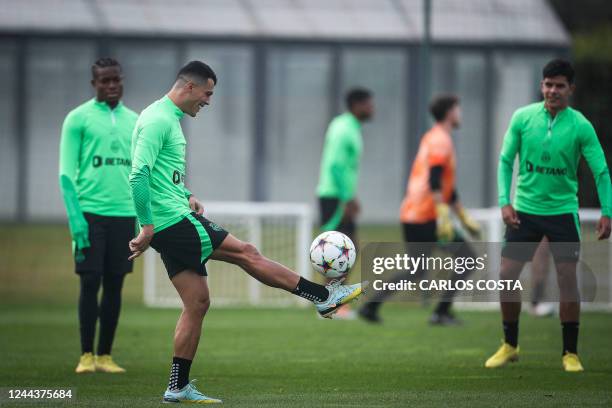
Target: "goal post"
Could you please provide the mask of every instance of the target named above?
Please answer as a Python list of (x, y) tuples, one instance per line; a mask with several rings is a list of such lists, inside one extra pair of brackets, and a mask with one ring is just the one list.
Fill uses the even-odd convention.
[[(313, 273), (308, 261), (308, 251), (312, 236), (312, 216), (309, 205), (298, 203), (238, 202), (206, 202), (204, 206), (204, 215), (227, 230), (239, 239), (252, 243), (267, 257), (288, 267), (306, 278), (311, 279)], [(305, 305), (307, 302), (282, 290), (265, 286), (234, 265), (211, 260), (206, 263), (208, 274), (208, 283), (214, 304), (228, 306), (258, 306), (275, 307), (291, 305)], [(144, 301), (147, 306), (158, 307), (181, 307), (181, 302), (167, 275), (159, 254), (151, 248), (144, 255)]]

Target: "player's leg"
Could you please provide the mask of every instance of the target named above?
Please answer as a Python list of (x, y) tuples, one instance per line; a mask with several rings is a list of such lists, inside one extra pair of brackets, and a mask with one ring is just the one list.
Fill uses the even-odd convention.
[(97, 351), (99, 356), (104, 355), (110, 355), (112, 350), (113, 341), (117, 326), (121, 308), (121, 293), (125, 277), (125, 274), (105, 274), (102, 281), (102, 295), (100, 305), (100, 333)]
[(171, 281), (183, 303), (183, 308), (175, 329), (174, 344), (174, 350), (168, 386), (163, 396), (163, 402), (213, 403), (222, 401), (207, 396), (198, 391), (189, 380), (189, 373), (192, 361), (196, 352), (202, 328), (202, 322), (210, 304), (208, 287), (205, 277), (207, 275), (204, 262), (218, 243), (209, 236), (201, 223), (194, 213), (188, 215), (180, 221), (160, 231), (156, 232), (151, 242), (151, 246), (161, 254), (161, 258)]
[(580, 228), (577, 214), (563, 214), (565, 215), (551, 216), (547, 217), (549, 222), (549, 229), (548, 236), (552, 253), (554, 257), (560, 296), (559, 304), (563, 343), (562, 356), (562, 363), (566, 371), (583, 371), (584, 369), (579, 359), (577, 350), (580, 318), (580, 297), (577, 279), (577, 263), (580, 251)]
[(554, 312), (554, 307), (551, 303), (543, 301), (544, 294), (546, 289), (546, 283), (549, 271), (550, 257), (550, 252), (548, 242), (548, 240), (545, 236), (538, 246), (533, 258), (531, 265), (532, 287), (532, 291), (530, 311), (531, 314), (538, 317), (544, 317), (552, 315)]
[(570, 262), (560, 261), (555, 263), (557, 273), (557, 277), (560, 293), (560, 303), (559, 308), (560, 314), (560, 319), (563, 325), (572, 325), (576, 327), (576, 334), (575, 338), (567, 339), (564, 332), (564, 344), (563, 352), (577, 353), (577, 329), (580, 316), (580, 296), (578, 288), (577, 276), (577, 262)]
[(122, 373), (126, 371), (114, 362), (111, 356), (112, 347), (119, 319), (121, 307), (121, 293), (124, 281), (125, 274), (105, 274), (102, 280), (102, 295), (100, 305), (100, 331), (97, 350), (96, 361), (96, 370), (111, 373)]
[(203, 319), (209, 308), (210, 304), (209, 290), (207, 285), (206, 278), (191, 270), (186, 270), (179, 273), (172, 278), (172, 283), (176, 289), (182, 301), (183, 307), (175, 329), (174, 342), (174, 358), (187, 361), (189, 362), (184, 366), (177, 365), (181, 368), (175, 378), (171, 378), (171, 383), (168, 388), (182, 388), (188, 383), (189, 367), (196, 353), (201, 333)]
[[(507, 227), (505, 237), (506, 242), (502, 250), (502, 256), (500, 272), (500, 280), (517, 280), (520, 276), (525, 263), (532, 259), (538, 244), (543, 237), (542, 228), (538, 216), (518, 212), (520, 223), (517, 228)], [(519, 320), (521, 309), (521, 296), (519, 291), (503, 290), (500, 293), (500, 303), (502, 318), (502, 325), (504, 336), (503, 343), (496, 353), (485, 362), (485, 367), (490, 368), (501, 367), (509, 362), (517, 360), (519, 349), (518, 344)]]
[[(346, 205), (336, 198), (319, 198), (320, 214), (321, 221), (320, 223), (322, 231), (338, 231), (348, 236), (355, 246), (358, 254), (358, 241), (356, 231), (356, 226), (355, 219), (344, 211)], [(350, 308), (350, 304), (347, 304), (337, 310), (335, 317), (337, 319), (351, 320), (356, 318), (355, 312)], [(327, 279), (326, 284), (331, 283), (332, 279)]]
[(106, 246), (103, 217), (92, 214), (87, 213), (83, 214), (88, 222), (90, 247), (83, 250), (83, 259), (75, 263), (75, 270), (80, 278), (80, 290), (78, 304), (78, 310), (81, 344), (81, 355), (80, 360), (75, 370), (78, 373), (89, 373), (95, 371), (95, 362), (93, 353), (96, 328), (98, 317), (98, 294), (104, 269), (104, 255)]
[(302, 277), (283, 265), (267, 258), (260, 253), (256, 247), (251, 244), (239, 240), (230, 234), (227, 235), (219, 247), (212, 252), (211, 259), (232, 263), (240, 267), (257, 280), (269, 286), (282, 289), (313, 302), (320, 314), (324, 317), (330, 317), (343, 305), (355, 299), (363, 293), (362, 284), (348, 285), (341, 285), (338, 281), (326, 286), (317, 284)]
[(357, 226), (355, 220), (349, 217), (345, 217), (338, 226), (337, 231), (342, 233), (348, 236), (354, 244), (357, 251), (359, 249), (358, 245)]
[(338, 230), (339, 225), (341, 224), (344, 216), (344, 207), (338, 198), (328, 197), (319, 197), (320, 225), (321, 231), (329, 231)]
[[(428, 257), (437, 240), (436, 235), (436, 221), (419, 224), (410, 224), (406, 223), (402, 224), (403, 236), (409, 252), (416, 254), (420, 256)], [(379, 311), (382, 306), (394, 292), (391, 291), (379, 291), (374, 293), (362, 307), (358, 311), (359, 316), (371, 323), (381, 323), (382, 320), (379, 315)], [(412, 273), (409, 271), (398, 273), (394, 275), (386, 282), (393, 283), (401, 282), (403, 280), (421, 280), (426, 272), (422, 269)]]
[[(543, 237), (543, 228), (540, 217), (518, 212), (520, 223), (518, 228), (507, 227), (505, 239), (506, 243), (502, 251), (502, 257), (500, 273), (500, 280), (515, 280), (519, 279), (525, 263), (531, 260), (539, 244)], [(502, 290), (500, 293), (500, 303), (504, 328), (505, 342), (513, 347), (518, 347), (518, 325), (522, 301), (520, 291)]]
[[(578, 288), (577, 275), (577, 262), (566, 262), (560, 261), (555, 264), (557, 272), (557, 278), (560, 291), (560, 318), (562, 322), (578, 322), (580, 314), (580, 296)], [(571, 351), (575, 353), (575, 348)]]
[(562, 362), (565, 370), (572, 372), (583, 371), (584, 369), (579, 359), (577, 350), (578, 342), (580, 314), (580, 298), (576, 274), (577, 266), (576, 262), (565, 262), (561, 261), (555, 263), (560, 293), (560, 302), (559, 306), (562, 329), (562, 340), (563, 344), (562, 355)]
[(203, 320), (210, 306), (209, 290), (205, 276), (199, 271), (187, 269), (173, 274), (171, 281), (181, 299), (183, 307), (175, 329), (173, 348), (174, 352), (167, 390), (164, 392), (163, 402), (221, 403), (222, 401), (215, 398), (208, 397), (197, 390), (189, 381), (190, 369), (198, 347), (202, 329)]
[[(500, 291), (500, 302), (502, 318), (502, 324), (504, 339), (500, 347), (485, 363), (485, 367), (490, 368), (495, 368), (503, 366), (509, 362), (517, 361), (519, 349), (518, 344), (519, 322), (519, 318), (521, 310), (521, 303), (520, 294), (512, 291)], [(524, 259), (514, 259), (502, 256), (500, 275), (500, 280), (514, 280), (518, 279), (525, 263)]]
[(135, 217), (107, 217), (106, 224), (106, 236), (105, 269), (102, 284), (102, 295), (100, 305), (100, 332), (96, 360), (96, 370), (109, 373), (122, 373), (126, 370), (116, 364), (111, 356), (112, 348), (119, 320), (121, 308), (121, 294), (125, 277), (133, 268), (133, 262), (128, 260), (130, 253), (128, 244), (135, 234)]
[(78, 373), (87, 373), (95, 371), (93, 351), (97, 320), (98, 316), (98, 302), (97, 298), (101, 283), (101, 274), (94, 272), (85, 273), (83, 271), (80, 275), (80, 291), (78, 305), (78, 311), (81, 346), (81, 358), (75, 371)]
[[(229, 233), (221, 245), (221, 246), (212, 253), (211, 259), (232, 263), (240, 267), (260, 282), (272, 287), (283, 289), (287, 291), (292, 291), (298, 284), (300, 280), (300, 276), (284, 266), (263, 256), (254, 245), (239, 240)], [(320, 301), (327, 297), (327, 290), (322, 290), (320, 294), (315, 294), (315, 297)]]
[[(429, 320), (430, 324), (439, 325), (458, 325), (462, 323), (451, 311), (452, 304), (457, 291), (455, 289), (449, 289), (443, 293)], [(456, 230), (455, 233), (454, 244), (452, 247), (451, 256), (458, 258), (468, 258), (475, 259), (477, 256), (472, 246), (466, 241), (461, 232)], [(473, 270), (467, 270), (462, 274), (452, 273), (450, 281), (452, 288), (456, 288), (456, 282), (466, 280), (470, 275)]]
[[(522, 303), (521, 294), (515, 291), (503, 290), (500, 293), (500, 303), (504, 333), (504, 341), (514, 347), (518, 347), (518, 323), (520, 315)], [(500, 273), (500, 280), (518, 280), (525, 264), (525, 260), (502, 257)]]

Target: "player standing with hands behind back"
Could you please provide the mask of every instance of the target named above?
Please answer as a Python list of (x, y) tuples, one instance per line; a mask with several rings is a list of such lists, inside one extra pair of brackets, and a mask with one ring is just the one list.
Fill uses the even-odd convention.
[[(584, 370), (577, 354), (580, 302), (576, 274), (580, 248), (580, 227), (578, 217), (578, 188), (577, 171), (580, 157), (584, 156), (595, 178), (601, 207), (601, 216), (597, 225), (598, 240), (610, 237), (611, 193), (611, 181), (604, 155), (593, 126), (581, 113), (569, 107), (569, 99), (574, 90), (574, 70), (569, 62), (556, 59), (544, 66), (541, 90), (544, 100), (519, 109), (514, 113), (505, 136), (500, 157), (498, 175), (499, 203), (504, 221), (507, 226), (501, 264), (500, 279), (517, 280), (525, 263), (532, 258), (537, 246), (544, 236), (548, 239), (555, 263), (560, 291), (560, 315), (563, 341), (562, 362), (565, 371), (575, 372)], [(502, 346), (484, 363), (487, 368), (499, 367), (518, 359), (518, 327), (521, 308), (520, 298), (514, 294), (511, 300), (508, 293), (501, 292), (501, 305), (504, 339)], [(517, 153), (519, 157), (519, 171), (514, 202), (509, 201), (514, 161)], [(528, 248), (511, 243), (534, 243)], [(559, 242), (567, 245), (560, 249)]]
[[(132, 261), (128, 260), (130, 253), (128, 245), (135, 233), (135, 215), (128, 180), (131, 166), (130, 153), (131, 136), (138, 115), (120, 102), (123, 93), (121, 65), (113, 58), (101, 58), (92, 65), (92, 85), (96, 92), (96, 97), (77, 107), (68, 114), (63, 124), (60, 146), (60, 159), (59, 182), (67, 213), (75, 257), (76, 271), (80, 278), (79, 317), (82, 355), (75, 372), (84, 373), (99, 371), (117, 373), (125, 372), (111, 359), (111, 349), (119, 317), (121, 302), (121, 292), (125, 274), (132, 271)], [(94, 358), (93, 351), (94, 340), (98, 316), (100, 321), (100, 331), (97, 354)], [(100, 306), (97, 299), (101, 283), (103, 290)]]

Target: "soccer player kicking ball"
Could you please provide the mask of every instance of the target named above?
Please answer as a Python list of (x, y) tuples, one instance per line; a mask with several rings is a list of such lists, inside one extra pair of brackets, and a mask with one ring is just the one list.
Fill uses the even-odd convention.
[[(121, 292), (125, 274), (133, 270), (128, 243), (135, 235), (135, 214), (128, 181), (130, 170), (130, 139), (138, 115), (121, 103), (122, 89), (121, 67), (115, 59), (101, 58), (92, 67), (92, 84), (96, 92), (96, 97), (77, 107), (68, 114), (63, 125), (60, 146), (60, 160), (59, 183), (66, 207), (75, 256), (76, 272), (80, 277), (79, 318), (82, 354), (76, 373), (87, 373), (97, 371), (120, 373), (126, 371), (117, 365), (111, 357), (111, 349), (120, 314)], [(100, 321), (100, 330), (97, 355), (92, 355), (98, 316)], [(98, 306), (98, 294), (101, 284), (103, 288), (102, 300)]]
[(170, 279), (184, 304), (175, 330), (173, 359), (168, 387), (163, 396), (163, 402), (217, 403), (222, 401), (205, 396), (189, 382), (189, 371), (198, 346), (203, 320), (210, 304), (205, 265), (209, 258), (235, 264), (266, 285), (283, 289), (313, 302), (322, 317), (331, 317), (340, 306), (357, 298), (362, 292), (362, 284), (342, 285), (338, 282), (325, 286), (308, 281), (282, 265), (266, 258), (251, 244), (240, 241), (216, 224), (204, 218), (202, 204), (184, 187), (186, 142), (179, 121), (186, 114), (195, 118), (200, 109), (210, 104), (217, 78), (212, 69), (202, 61), (192, 61), (181, 69), (170, 92), (146, 108), (139, 117), (132, 138), (132, 169), (130, 180), (136, 212), (141, 229), (139, 235), (129, 243), (133, 259), (143, 253), (150, 245), (160, 253)]
[[(553, 60), (544, 67), (541, 90), (545, 101), (522, 107), (514, 113), (504, 140), (500, 158), (498, 177), (499, 201), (504, 222), (507, 226), (505, 238), (507, 244), (502, 251), (500, 279), (518, 279), (525, 263), (531, 259), (537, 246), (544, 236), (548, 239), (555, 263), (560, 291), (560, 315), (563, 341), (562, 362), (565, 371), (576, 372), (584, 370), (577, 353), (580, 305), (576, 276), (576, 270), (580, 247), (580, 229), (578, 217), (577, 180), (577, 171), (580, 155), (584, 156), (595, 177), (602, 213), (597, 225), (598, 240), (607, 239), (610, 234), (610, 208), (611, 181), (603, 152), (591, 123), (579, 112), (569, 107), (569, 99), (574, 90), (574, 70), (569, 62), (562, 60)], [(502, 292), (500, 297), (505, 341), (497, 352), (485, 362), (485, 368), (496, 368), (518, 359), (518, 325), (521, 308), (520, 295)], [(514, 160), (518, 153), (520, 166), (513, 206), (510, 202), (510, 191)], [(521, 242), (533, 243), (527, 251), (524, 246), (512, 245)], [(559, 248), (560, 242), (572, 248)]]

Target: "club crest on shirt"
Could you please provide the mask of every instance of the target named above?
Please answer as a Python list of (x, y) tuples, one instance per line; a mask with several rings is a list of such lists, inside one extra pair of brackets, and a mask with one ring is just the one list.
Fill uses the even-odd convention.
[(546, 163), (547, 161), (548, 163), (551, 159), (551, 156), (549, 152), (548, 151), (544, 151), (541, 156), (541, 160)]

